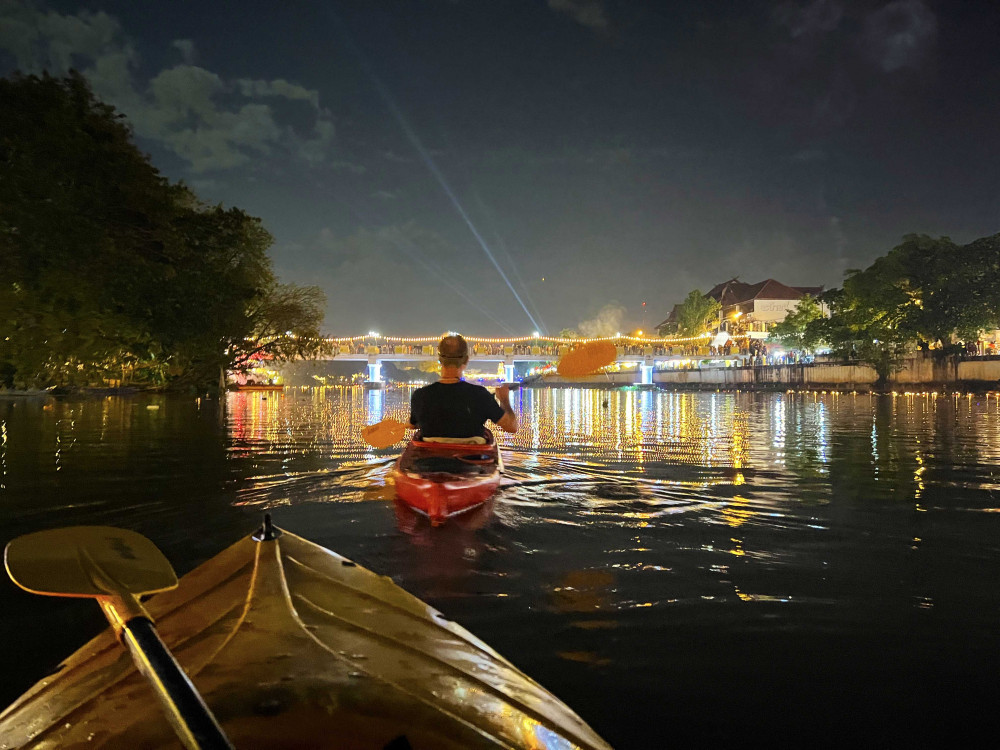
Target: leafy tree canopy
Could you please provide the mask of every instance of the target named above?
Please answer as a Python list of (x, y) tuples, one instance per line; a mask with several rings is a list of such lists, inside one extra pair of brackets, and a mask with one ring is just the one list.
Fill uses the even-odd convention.
[(676, 307), (677, 328), (679, 335), (692, 337), (700, 335), (710, 330), (717, 321), (721, 307), (719, 302), (705, 295), (698, 289), (691, 291), (682, 303)]
[(258, 220), (237, 209), (204, 206), (185, 186), (168, 182), (132, 143), (132, 132), (120, 113), (95, 98), (83, 76), (73, 72), (65, 78), (14, 75), (0, 81), (0, 268), (0, 384), (22, 388), (95, 384), (111, 380), (156, 385), (203, 385), (218, 381), (220, 369), (246, 366), (253, 351), (277, 359), (314, 353), (322, 346), (317, 332), (322, 316), (322, 294), (318, 289), (281, 286), (275, 278), (266, 253), (273, 240)]
[(982, 238), (964, 246), (955, 245), (948, 237), (932, 238), (925, 235), (907, 235), (900, 244), (865, 270), (849, 270), (842, 289), (834, 289), (822, 296), (832, 310), (830, 320), (817, 320), (807, 324), (810, 334), (825, 339), (840, 352), (852, 355), (874, 367), (882, 383), (901, 366), (903, 355), (922, 340), (948, 348), (953, 340), (975, 337), (982, 331), (1000, 327), (1000, 235)]
[(810, 295), (804, 295), (783, 320), (776, 324), (771, 331), (771, 337), (780, 342), (788, 348), (806, 352), (812, 352), (823, 343), (820, 329), (816, 326), (811, 324), (824, 318), (824, 313), (820, 302)]

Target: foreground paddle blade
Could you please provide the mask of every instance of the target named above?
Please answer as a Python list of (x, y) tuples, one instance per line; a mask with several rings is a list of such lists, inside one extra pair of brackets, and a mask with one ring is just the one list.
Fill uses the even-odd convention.
[(561, 358), (557, 366), (557, 373), (564, 377), (577, 377), (594, 374), (601, 369), (614, 363), (617, 358), (617, 349), (612, 341), (594, 341), (582, 345), (571, 351)]
[(120, 528), (97, 526), (80, 526), (37, 532), (19, 537), (8, 543), (5, 553), (5, 563), (8, 574), (17, 585), (32, 593), (61, 596), (93, 597), (127, 593), (137, 596), (171, 589), (177, 586), (177, 578), (169, 562), (152, 542), (140, 534)]
[(394, 419), (388, 418), (378, 423), (365, 427), (362, 431), (362, 437), (368, 444), (376, 448), (385, 448), (400, 441), (405, 437), (406, 431), (406, 425)]

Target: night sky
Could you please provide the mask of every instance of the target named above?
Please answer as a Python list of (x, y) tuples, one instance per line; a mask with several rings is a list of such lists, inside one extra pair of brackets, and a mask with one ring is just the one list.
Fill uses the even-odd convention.
[(261, 218), (276, 239), (271, 255), (281, 280), (320, 286), (329, 297), (324, 331), (333, 334), (435, 335), (448, 328), (483, 337), (554, 333), (568, 327), (592, 334), (654, 326), (690, 291), (737, 277), (749, 283), (772, 277), (786, 284), (839, 286), (846, 268), (865, 267), (910, 233), (944, 234), (961, 243), (1000, 231), (1000, 2), (911, 0), (843, 2), (536, 0), (341, 0), (337, 2), (0, 2), (0, 73), (83, 71), (97, 94), (129, 116), (139, 145), (167, 177), (187, 182), (204, 201), (240, 207)]

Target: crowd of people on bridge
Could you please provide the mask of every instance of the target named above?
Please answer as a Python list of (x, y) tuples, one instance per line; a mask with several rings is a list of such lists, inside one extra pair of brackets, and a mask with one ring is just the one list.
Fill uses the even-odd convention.
[[(663, 357), (668, 356), (715, 357), (743, 355), (752, 356), (759, 353), (752, 349), (753, 342), (741, 347), (731, 341), (722, 346), (690, 344), (679, 344), (670, 346), (660, 343), (654, 345), (630, 342), (617, 345), (621, 356), (646, 356)], [(482, 342), (470, 343), (470, 357), (487, 356), (493, 357), (510, 356), (539, 356), (549, 358), (559, 358), (576, 344), (572, 339), (558, 342), (504, 343)], [(376, 344), (364, 340), (340, 344), (339, 351), (344, 354), (435, 356), (434, 346), (428, 344), (383, 342)]]
[[(758, 339), (730, 340), (719, 346), (694, 343), (670, 345), (629, 342), (617, 344), (620, 356), (715, 358), (739, 357), (746, 365), (790, 364), (802, 361), (804, 355), (799, 352), (785, 352)], [(571, 340), (553, 342), (549, 341), (509, 343), (485, 342), (470, 342), (470, 357), (537, 356), (552, 360), (563, 355), (577, 343)], [(339, 353), (355, 355), (436, 356), (436, 348), (432, 344), (383, 342), (376, 344), (369, 341), (359, 340), (339, 345)], [(971, 341), (966, 343), (962, 352), (965, 357), (986, 357), (999, 355), (997, 343), (992, 341)]]

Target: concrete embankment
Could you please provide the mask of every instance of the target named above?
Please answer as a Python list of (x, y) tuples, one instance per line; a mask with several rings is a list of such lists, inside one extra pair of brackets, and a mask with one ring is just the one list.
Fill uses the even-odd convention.
[[(862, 364), (839, 362), (818, 362), (806, 364), (746, 366), (658, 370), (653, 373), (653, 385), (682, 390), (782, 390), (792, 389), (813, 390), (846, 390), (869, 391), (875, 389), (877, 378), (874, 368)], [(1000, 389), (1000, 357), (967, 359), (950, 357), (916, 356), (905, 359), (903, 369), (893, 375), (888, 385), (890, 390), (939, 389), (953, 391), (983, 391)], [(591, 376), (570, 382), (557, 377), (545, 378), (544, 384), (556, 386), (610, 387), (636, 384), (636, 372), (620, 372), (612, 374)]]

